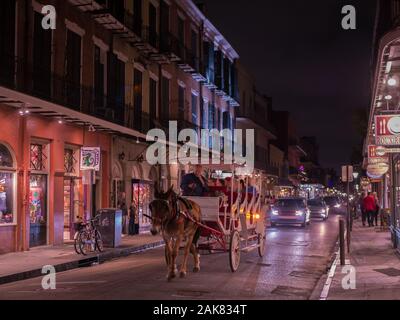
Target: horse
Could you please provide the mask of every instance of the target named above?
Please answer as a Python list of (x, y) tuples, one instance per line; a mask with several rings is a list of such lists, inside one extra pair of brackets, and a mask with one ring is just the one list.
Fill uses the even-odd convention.
[(168, 282), (177, 277), (177, 272), (176, 261), (182, 240), (186, 239), (182, 264), (179, 272), (181, 278), (185, 278), (187, 274), (187, 263), (189, 252), (193, 255), (195, 265), (193, 270), (194, 274), (200, 271), (200, 257), (197, 250), (197, 242), (200, 236), (200, 229), (198, 224), (201, 220), (201, 209), (195, 202), (179, 197), (173, 190), (172, 186), (167, 192), (163, 193), (155, 188), (154, 195), (155, 200), (150, 203), (149, 207), (151, 214), (152, 227), (151, 232), (153, 236), (161, 234), (165, 243), (165, 255), (168, 272), (167, 278)]

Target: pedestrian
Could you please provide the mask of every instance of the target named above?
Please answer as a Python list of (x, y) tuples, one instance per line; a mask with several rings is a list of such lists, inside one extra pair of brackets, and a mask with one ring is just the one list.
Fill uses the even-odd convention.
[(132, 236), (139, 234), (139, 215), (134, 202), (132, 202), (132, 203), (129, 210), (129, 235)]
[(376, 202), (374, 197), (371, 192), (369, 192), (367, 197), (364, 198), (363, 203), (364, 210), (366, 211), (366, 214), (368, 222), (369, 227), (372, 227), (374, 224), (374, 217), (376, 210)]
[(378, 226), (378, 219), (380, 212), (380, 206), (379, 199), (377, 193), (378, 192), (374, 192), (373, 194), (375, 201), (375, 209), (376, 207), (374, 214), (374, 218), (375, 226)]

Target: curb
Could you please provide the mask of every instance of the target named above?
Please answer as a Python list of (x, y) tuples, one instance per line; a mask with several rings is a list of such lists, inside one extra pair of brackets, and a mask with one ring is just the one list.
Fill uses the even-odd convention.
[[(115, 249), (92, 256), (88, 256), (78, 260), (62, 263), (63, 264), (53, 265), (57, 273), (63, 272), (75, 269), (86, 267), (90, 267), (94, 265), (101, 264), (105, 262), (135, 254), (154, 249), (164, 246), (164, 240), (156, 242), (139, 246), (120, 249)], [(31, 279), (43, 276), (42, 272), (42, 268), (40, 268), (0, 277), (0, 285)]]
[(321, 276), (318, 280), (310, 296), (309, 300), (314, 301), (321, 300), (321, 293), (322, 293), (331, 269), (335, 262), (339, 246), (338, 241), (339, 243), (339, 235), (333, 247), (330, 252), (329, 257), (329, 261), (326, 267), (326, 272), (323, 274)]

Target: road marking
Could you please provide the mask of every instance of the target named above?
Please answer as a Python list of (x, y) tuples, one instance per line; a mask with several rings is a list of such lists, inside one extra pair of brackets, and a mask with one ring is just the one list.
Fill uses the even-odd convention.
[(339, 251), (338, 253), (337, 251), (335, 260), (331, 267), (327, 280), (321, 293), (319, 301), (320, 300), (327, 300), (329, 293), (330, 288), (336, 271), (337, 266), (339, 262)]

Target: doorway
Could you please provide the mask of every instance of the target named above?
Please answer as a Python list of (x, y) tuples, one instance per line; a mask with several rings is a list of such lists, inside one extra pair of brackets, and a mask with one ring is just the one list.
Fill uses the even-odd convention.
[(37, 174), (32, 174), (30, 177), (29, 203), (30, 221), (30, 247), (42, 246), (47, 244), (47, 230), (48, 226), (47, 211), (47, 175)]
[(64, 178), (64, 241), (68, 241), (73, 240), (74, 235), (75, 231), (74, 226), (74, 222), (80, 218), (80, 214), (79, 210), (80, 206), (80, 198), (79, 194), (80, 184), (80, 179), (69, 177)]

